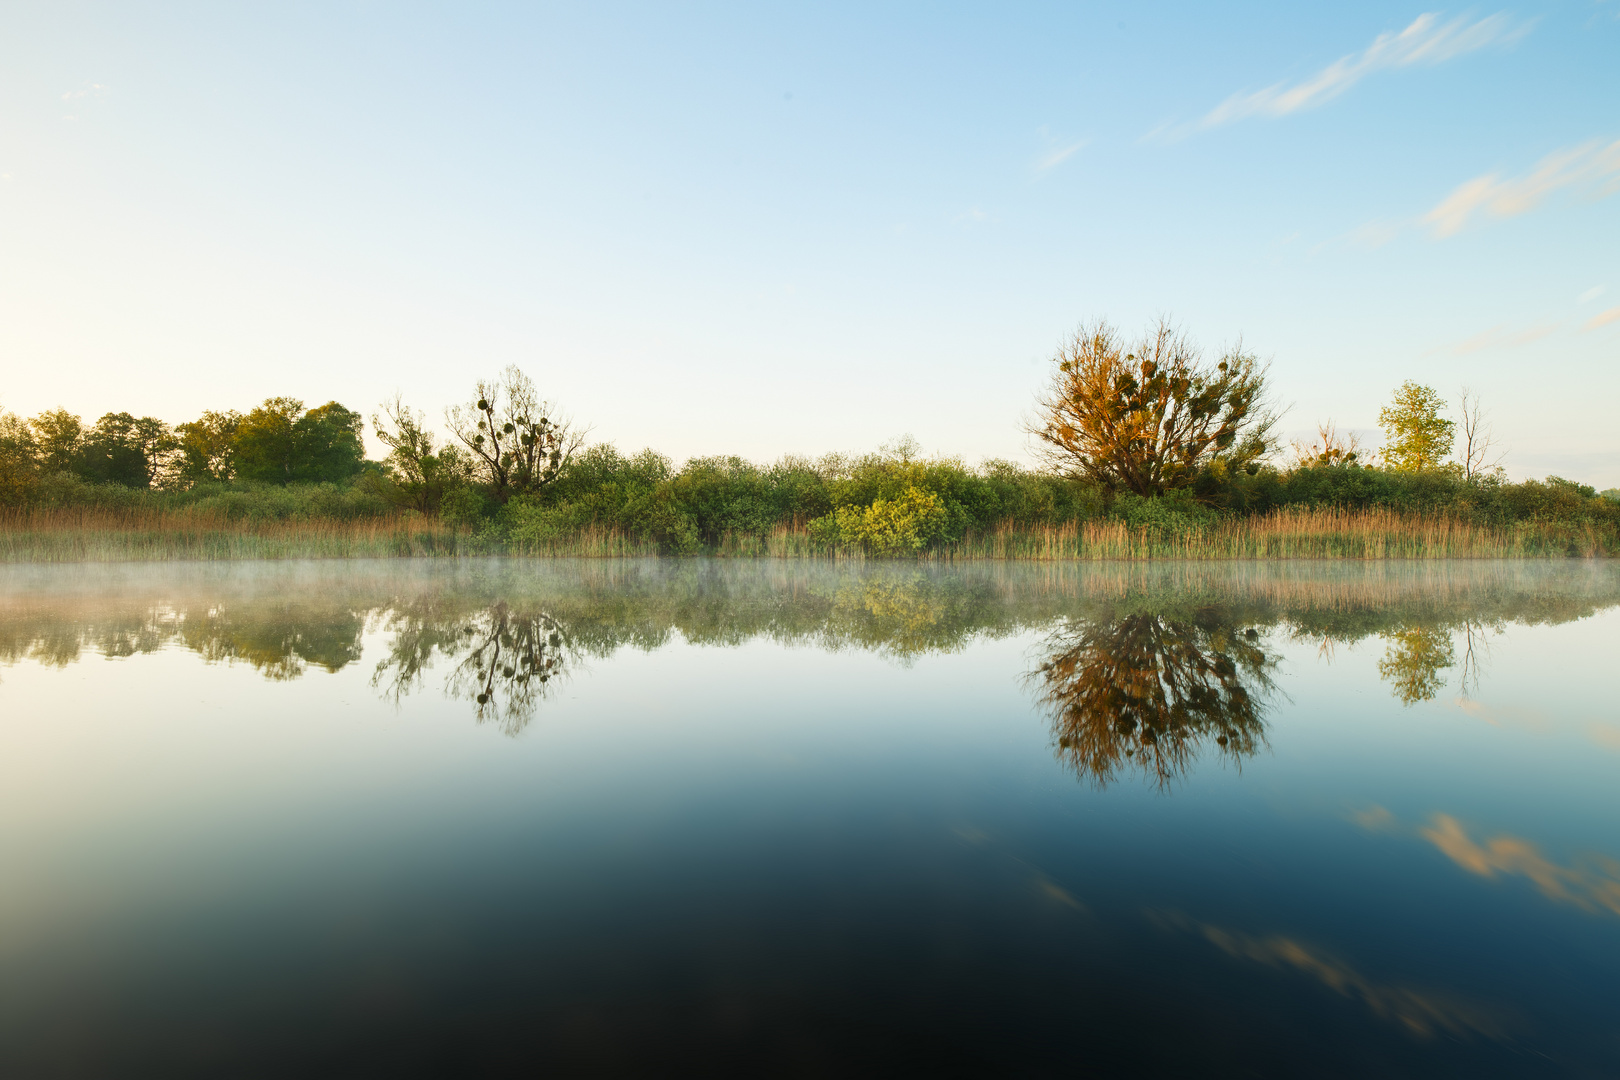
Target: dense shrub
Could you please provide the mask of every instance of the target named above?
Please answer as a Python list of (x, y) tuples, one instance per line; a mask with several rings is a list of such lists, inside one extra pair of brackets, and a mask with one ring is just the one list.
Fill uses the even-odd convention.
[[(482, 545), (534, 550), (561, 546), (582, 534), (613, 535), (671, 554), (760, 549), (756, 542), (780, 529), (804, 529), (817, 549), (859, 550), (878, 555), (912, 554), (1003, 529), (1030, 530), (1107, 518), (1151, 535), (1180, 536), (1205, 532), (1225, 519), (1294, 507), (1446, 515), (1476, 526), (1505, 529), (1554, 527), (1576, 536), (1613, 536), (1620, 532), (1620, 489), (1603, 492), (1557, 476), (1511, 484), (1499, 475), (1467, 480), (1452, 467), (1400, 473), (1348, 464), (1316, 464), (1283, 471), (1267, 466), (1229, 470), (1219, 461), (1202, 472), (1194, 485), (1156, 498), (1116, 492), (995, 459), (973, 467), (953, 458), (921, 459), (910, 445), (857, 457), (785, 458), (765, 467), (737, 457), (695, 458), (680, 467), (650, 449), (629, 456), (604, 443), (580, 452), (545, 490), (512, 496), (503, 505), (477, 484), (459, 482), (446, 488), (439, 511), (442, 522), (467, 528)], [(44, 470), (24, 428), (0, 424), (0, 452), (16, 442), (10, 457), (0, 453), (0, 496), (6, 505), (121, 513), (188, 510), (241, 522), (362, 519), (400, 513), (379, 465), (367, 461), (357, 477), (342, 483), (272, 483), (202, 480), (180, 489), (93, 482), (74, 472)]]

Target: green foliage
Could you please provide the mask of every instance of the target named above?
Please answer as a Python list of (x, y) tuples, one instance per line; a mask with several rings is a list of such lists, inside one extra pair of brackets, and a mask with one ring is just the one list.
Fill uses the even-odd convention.
[(1438, 468), (1452, 452), (1455, 422), (1440, 417), (1446, 403), (1433, 389), (1408, 380), (1396, 391), (1392, 402), (1380, 410), (1379, 423), (1384, 432), (1386, 442), (1382, 452), (1383, 467), (1397, 472), (1412, 473)]
[(32, 492), (38, 476), (38, 447), (34, 432), (26, 421), (12, 413), (0, 413), (0, 505), (16, 505), (27, 501)]
[(453, 488), (446, 492), (440, 504), (440, 515), (442, 520), (449, 524), (461, 526), (473, 526), (482, 522), (488, 513), (488, 504), (479, 491), (471, 486), (462, 485)]
[(1123, 493), (1115, 499), (1112, 509), (1112, 515), (1132, 528), (1150, 530), (1172, 535), (1195, 533), (1218, 523), (1221, 518), (1219, 512), (1198, 503), (1191, 492), (1182, 489), (1158, 498), (1145, 498), (1129, 493)]
[(251, 522), (282, 521), (354, 520), (388, 515), (394, 508), (363, 485), (323, 483), (269, 484), (247, 481), (205, 483), (181, 490), (149, 490), (114, 484), (91, 483), (73, 475), (60, 473), (42, 477), (34, 486), (30, 504), (46, 509), (76, 508), (133, 513), (187, 510), (206, 513), (213, 512), (227, 520)]
[(238, 412), (232, 410), (224, 412), (205, 411), (198, 420), (178, 425), (175, 429), (180, 451), (179, 475), (182, 482), (188, 484), (209, 481), (227, 481), (233, 477), (235, 470), (235, 437), (242, 418)]
[(471, 465), (463, 451), (454, 446), (438, 447), (434, 436), (425, 426), (425, 415), (409, 408), (397, 394), (392, 402), (385, 404), (382, 416), (374, 416), (372, 422), (377, 438), (391, 449), (374, 478), (375, 490), (393, 504), (431, 515), (439, 514), (447, 496), (458, 488), (466, 487), (471, 479)]
[(37, 449), (40, 470), (47, 474), (73, 471), (78, 461), (85, 433), (80, 417), (60, 408), (40, 413), (30, 421)]
[(74, 471), (92, 481), (141, 488), (153, 487), (167, 474), (178, 450), (178, 442), (167, 424), (153, 417), (137, 418), (126, 412), (105, 414), (82, 439)]
[(959, 538), (960, 530), (952, 530), (953, 517), (940, 494), (914, 486), (909, 486), (894, 498), (878, 498), (865, 507), (846, 505), (814, 523), (815, 536), (823, 542), (845, 546), (858, 546), (875, 555), (912, 555), (943, 542)]
[(334, 401), (306, 412), (303, 403), (295, 398), (271, 398), (239, 420), (232, 441), (236, 478), (269, 483), (336, 482), (351, 478), (360, 471), (363, 453), (361, 416)]

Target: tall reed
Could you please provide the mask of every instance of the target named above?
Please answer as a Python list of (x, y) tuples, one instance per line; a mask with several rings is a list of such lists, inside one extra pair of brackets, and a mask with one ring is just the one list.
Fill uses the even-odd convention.
[[(1568, 556), (1589, 557), (1620, 554), (1620, 539), (1610, 530), (1579, 524), (1524, 522), (1501, 528), (1481, 525), (1443, 514), (1406, 513), (1385, 509), (1287, 509), (1260, 516), (1227, 518), (1211, 526), (1176, 530), (1130, 526), (1120, 521), (1098, 520), (1051, 526), (1023, 526), (1007, 522), (988, 531), (970, 532), (959, 541), (919, 554), (928, 560), (1129, 560), (1152, 559), (1209, 560), (1300, 559), (1485, 559)], [(727, 538), (719, 554), (807, 557), (817, 553), (804, 529), (780, 528), (761, 540)], [(843, 550), (836, 557), (861, 558), (859, 550)]]
[[(1496, 529), (1443, 514), (1403, 513), (1391, 510), (1285, 509), (1264, 516), (1226, 518), (1213, 525), (1172, 530), (1098, 519), (1045, 527), (1004, 524), (917, 555), (926, 561), (1027, 560), (1489, 559), (1620, 554), (1620, 542), (1613, 530), (1587, 524), (1524, 522)], [(530, 556), (620, 557), (658, 555), (656, 542), (616, 529), (594, 527), (537, 541), (507, 544), (437, 520), (411, 515), (350, 519), (252, 520), (201, 509), (120, 510), (76, 509), (0, 510), (0, 562), (85, 562), (459, 556), (500, 553)], [(713, 553), (719, 557), (860, 560), (869, 557), (857, 547), (828, 551), (816, 546), (802, 526), (782, 526), (762, 536), (727, 534)]]
[(231, 519), (217, 512), (185, 509), (118, 511), (72, 508), (0, 511), (0, 562), (78, 562), (342, 558), (452, 555), (469, 553), (465, 531), (435, 520), (414, 516), (379, 517), (358, 519), (253, 520)]
[(968, 537), (940, 553), (946, 558), (1031, 559), (1429, 559), (1594, 556), (1616, 552), (1616, 536), (1586, 525), (1527, 522), (1497, 529), (1443, 514), (1405, 513), (1384, 509), (1353, 510), (1289, 508), (1260, 516), (1227, 518), (1208, 528), (1174, 531), (1149, 528), (1132, 529), (1120, 522), (1096, 521), (1033, 530), (1006, 526)]

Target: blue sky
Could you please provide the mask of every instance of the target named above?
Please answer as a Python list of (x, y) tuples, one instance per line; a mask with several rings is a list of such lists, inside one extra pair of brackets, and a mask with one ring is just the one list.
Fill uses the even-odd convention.
[(1480, 391), (1516, 476), (1558, 473), (1620, 485), (1620, 79), (1620, 1), (1441, 10), (1407, 5), (800, 5), (12, 4), (0, 12), (0, 406), (27, 414), (61, 403), (89, 418), (120, 408), (177, 421), (281, 393), (371, 410), (396, 390), (431, 414), (466, 395), (472, 379), (517, 362), (598, 439), (685, 456), (862, 450), (909, 431), (931, 452), (1025, 459), (1021, 423), (1057, 343), (1082, 320), (1105, 317), (1130, 330), (1167, 313), (1212, 350), (1237, 340), (1270, 359), (1289, 434), (1328, 419), (1375, 436), (1377, 408), (1405, 377), (1432, 384), (1453, 402), (1465, 382)]

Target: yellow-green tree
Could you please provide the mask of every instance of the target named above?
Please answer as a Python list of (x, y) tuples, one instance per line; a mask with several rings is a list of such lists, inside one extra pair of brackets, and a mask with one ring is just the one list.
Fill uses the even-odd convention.
[(58, 407), (35, 416), (29, 423), (38, 449), (40, 469), (46, 473), (70, 472), (78, 462), (86, 432), (80, 417), (70, 413), (64, 408)]
[(0, 505), (10, 505), (24, 501), (32, 487), (38, 470), (38, 449), (34, 434), (27, 422), (13, 413), (0, 413)]
[(424, 414), (407, 406), (397, 392), (393, 399), (382, 405), (381, 414), (372, 416), (373, 429), (378, 439), (391, 449), (377, 482), (384, 497), (396, 503), (429, 514), (438, 514), (446, 494), (465, 481), (469, 471), (464, 455), (454, 445), (438, 446), (434, 434), (427, 428)]
[(361, 438), (362, 416), (333, 401), (305, 412), (303, 402), (286, 396), (268, 399), (238, 421), (232, 440), (236, 478), (276, 483), (342, 481), (360, 471), (364, 453)]
[(182, 478), (190, 483), (212, 480), (227, 481), (234, 477), (234, 438), (243, 416), (234, 410), (222, 412), (209, 410), (204, 412), (198, 420), (178, 425), (176, 431), (182, 456), (181, 467)]
[(1393, 400), (1380, 411), (1378, 422), (1386, 437), (1381, 456), (1384, 467), (1400, 472), (1417, 472), (1438, 467), (1451, 455), (1454, 439), (1454, 422), (1439, 415), (1447, 405), (1434, 389), (1408, 380), (1395, 393)]

